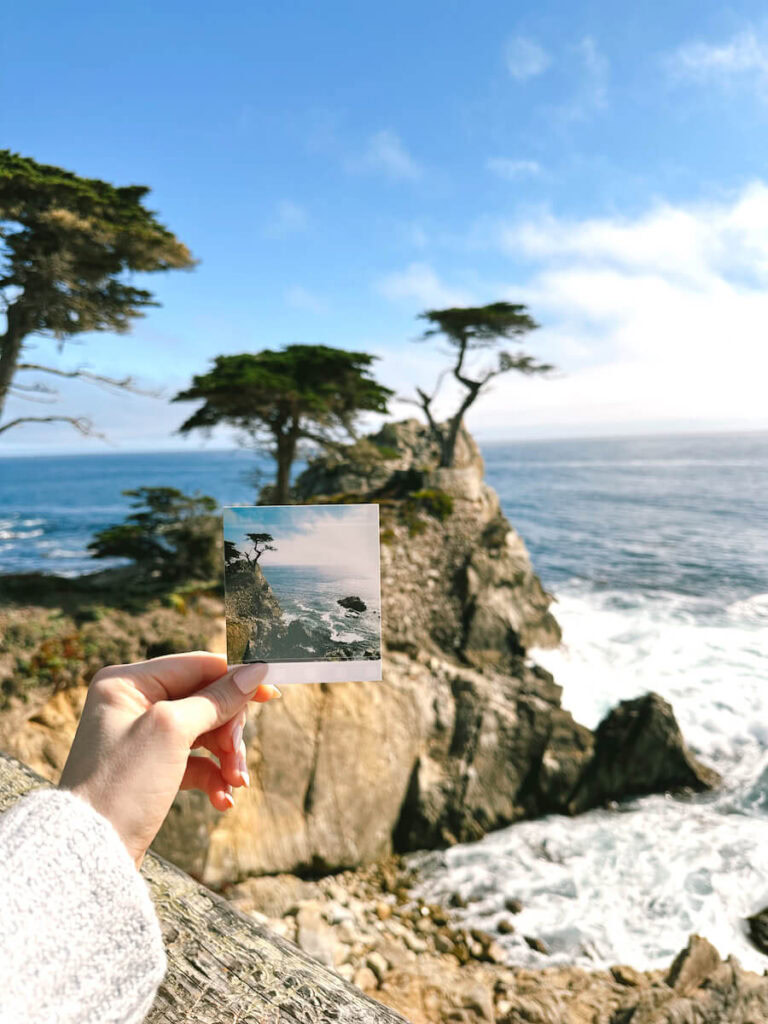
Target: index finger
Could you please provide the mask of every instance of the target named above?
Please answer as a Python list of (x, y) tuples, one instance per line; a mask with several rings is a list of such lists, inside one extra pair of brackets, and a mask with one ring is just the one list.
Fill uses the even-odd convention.
[(227, 673), (227, 661), (225, 655), (202, 651), (166, 655), (127, 666), (116, 666), (116, 669), (130, 667), (132, 679), (144, 692), (151, 701), (178, 699), (194, 693)]

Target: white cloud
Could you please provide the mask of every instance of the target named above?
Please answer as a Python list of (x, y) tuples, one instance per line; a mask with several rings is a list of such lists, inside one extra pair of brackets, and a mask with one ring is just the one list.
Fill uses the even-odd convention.
[(365, 150), (362, 156), (348, 163), (348, 169), (355, 172), (367, 172), (380, 173), (397, 180), (416, 180), (422, 176), (423, 169), (407, 150), (400, 138), (390, 130), (384, 129), (374, 133), (369, 139)]
[(517, 427), (544, 424), (562, 429), (616, 427), (645, 423), (767, 426), (765, 386), (768, 368), (768, 185), (757, 181), (728, 202), (683, 206), (660, 204), (639, 218), (569, 221), (546, 215), (499, 227), (495, 241), (518, 262), (526, 256), (535, 267), (527, 283), (506, 289), (508, 298), (525, 302), (545, 327), (530, 338), (526, 348), (559, 365), (564, 372), (552, 381), (506, 377), (469, 422), (492, 424), (497, 432), (512, 434)]
[(527, 176), (537, 176), (542, 172), (539, 163), (533, 160), (498, 157), (486, 160), (486, 169), (499, 177), (509, 180), (515, 180)]
[(723, 43), (688, 42), (679, 47), (667, 60), (667, 66), (674, 77), (702, 82), (712, 81), (729, 84), (741, 81), (750, 83), (764, 98), (768, 100), (768, 39), (762, 37), (751, 27), (736, 34), (729, 40)]
[(412, 302), (423, 308), (447, 308), (455, 306), (467, 305), (473, 301), (471, 296), (466, 290), (449, 286), (443, 283), (432, 267), (425, 263), (413, 262), (405, 270), (391, 273), (381, 278), (376, 285), (377, 291), (389, 300), (396, 302)]
[(294, 202), (287, 199), (278, 203), (273, 215), (266, 227), (265, 232), (269, 237), (283, 237), (305, 230), (308, 224), (308, 218), (305, 208)]
[(551, 64), (551, 59), (544, 49), (532, 39), (522, 36), (515, 36), (508, 39), (505, 44), (504, 53), (506, 66), (509, 74), (518, 81), (523, 81), (539, 75), (545, 71)]
[(300, 285), (294, 285), (286, 289), (285, 294), (285, 300), (287, 304), (295, 308), (318, 314), (326, 311), (327, 307), (325, 302), (318, 296), (314, 293)]

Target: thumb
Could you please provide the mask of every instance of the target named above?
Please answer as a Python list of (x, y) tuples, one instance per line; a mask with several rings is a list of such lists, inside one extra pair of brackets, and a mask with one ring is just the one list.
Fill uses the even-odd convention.
[(221, 676), (209, 685), (192, 695), (172, 702), (173, 711), (190, 743), (198, 736), (222, 725), (234, 718), (250, 700), (264, 702), (283, 696), (276, 686), (262, 682), (270, 666), (263, 663), (239, 667)]

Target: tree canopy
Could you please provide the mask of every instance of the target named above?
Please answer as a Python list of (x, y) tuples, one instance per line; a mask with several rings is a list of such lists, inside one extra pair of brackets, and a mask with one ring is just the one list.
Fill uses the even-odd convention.
[(173, 487), (142, 487), (122, 492), (133, 500), (130, 505), (135, 511), (131, 512), (122, 523), (105, 528), (97, 533), (88, 548), (94, 558), (125, 558), (142, 567), (149, 577), (163, 584), (173, 584), (192, 579), (209, 580), (218, 577), (220, 571), (219, 520), (214, 514), (217, 508), (216, 500), (206, 495), (186, 495)]
[[(29, 339), (35, 334), (55, 340), (60, 350), (73, 336), (88, 331), (126, 332), (145, 307), (157, 305), (151, 292), (134, 284), (130, 272), (154, 272), (195, 266), (189, 250), (143, 204), (150, 189), (142, 185), (115, 186), (98, 179), (85, 178), (58, 167), (42, 164), (7, 150), (0, 150), (0, 309), (6, 313), (6, 331), (0, 337), (0, 418), (9, 394), (47, 402), (55, 392), (44, 384), (20, 384), (15, 379), (20, 372), (32, 372), (65, 377), (81, 377), (113, 387), (132, 387), (131, 377), (118, 380), (82, 370), (62, 368), (24, 361), (22, 356)], [(91, 427), (86, 417), (46, 416), (21, 416), (0, 425), (0, 434), (22, 422), (64, 420), (86, 433)]]
[(354, 439), (357, 418), (362, 411), (386, 412), (388, 399), (393, 392), (376, 381), (368, 372), (375, 356), (325, 346), (295, 344), (282, 349), (216, 357), (211, 371), (193, 378), (192, 386), (176, 395), (173, 401), (202, 401), (202, 405), (179, 428), (182, 434), (197, 429), (209, 430), (220, 423), (240, 429), (250, 442), (265, 445), (277, 461), (276, 502), (287, 503), (290, 496), (290, 473), (300, 440), (309, 440), (324, 445), (340, 444), (343, 435)]
[(438, 423), (433, 411), (433, 405), (443, 378), (443, 373), (431, 395), (417, 387), (419, 403), (425, 414), (432, 433), (440, 448), (441, 466), (449, 467), (453, 465), (457, 436), (464, 414), (494, 378), (513, 370), (527, 375), (548, 373), (555, 368), (549, 364), (537, 362), (531, 355), (498, 350), (495, 364), (474, 372), (467, 367), (470, 355), (477, 350), (497, 348), (502, 340), (518, 341), (539, 326), (527, 312), (524, 305), (505, 302), (497, 302), (481, 307), (463, 307), (426, 311), (419, 316), (430, 323), (421, 339), (442, 335), (454, 351), (454, 361), (449, 370), (465, 391), (458, 408), (446, 423)]

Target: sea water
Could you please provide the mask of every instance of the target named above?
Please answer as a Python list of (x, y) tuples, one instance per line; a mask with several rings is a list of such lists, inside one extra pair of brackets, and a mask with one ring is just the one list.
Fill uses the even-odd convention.
[[(356, 575), (335, 573), (315, 566), (269, 565), (265, 558), (261, 565), (263, 572), (282, 608), (286, 622), (297, 619), (310, 626), (326, 626), (330, 631), (332, 640), (342, 643), (362, 642), (370, 644), (372, 649), (378, 652), (380, 648), (380, 618), (378, 580)], [(359, 597), (367, 607), (362, 612), (346, 609), (338, 601), (351, 596)]]
[[(617, 701), (653, 690), (670, 701), (690, 747), (724, 776), (718, 792), (688, 799), (654, 796), (570, 819), (557, 816), (519, 824), (446, 851), (416, 856), (423, 872), (422, 895), (445, 901), (458, 890), (470, 904), (458, 913), (472, 924), (492, 930), (503, 916), (505, 897), (519, 898), (525, 907), (513, 920), (516, 932), (498, 936), (513, 963), (575, 962), (595, 967), (623, 961), (638, 967), (665, 966), (694, 931), (710, 939), (722, 955), (735, 954), (748, 968), (763, 971), (768, 961), (747, 942), (744, 918), (768, 903), (768, 433), (484, 445), (488, 481), (498, 491), (505, 512), (526, 541), (544, 585), (557, 596), (552, 609), (563, 627), (563, 648), (531, 653), (563, 686), (563, 703), (580, 722), (593, 727)], [(104, 565), (87, 558), (86, 545), (94, 531), (122, 519), (129, 506), (120, 489), (150, 484), (209, 493), (225, 504), (252, 502), (255, 493), (247, 478), (253, 458), (242, 451), (175, 454), (83, 456), (0, 460), (0, 567), (4, 572), (37, 569), (75, 574)], [(548, 957), (528, 948), (524, 935), (542, 938), (551, 949)]]

